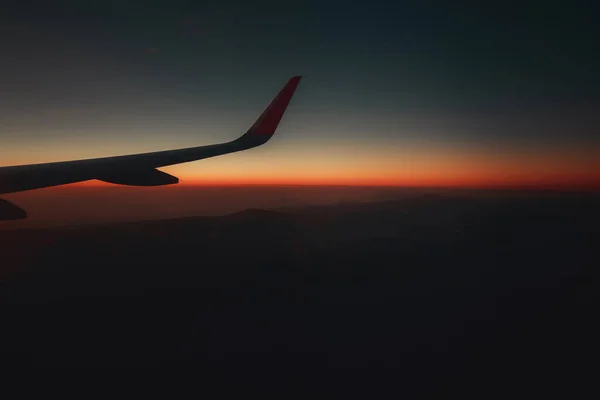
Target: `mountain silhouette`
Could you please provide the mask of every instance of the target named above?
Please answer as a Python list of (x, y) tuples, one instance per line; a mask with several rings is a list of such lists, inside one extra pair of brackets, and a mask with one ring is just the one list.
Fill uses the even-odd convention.
[(327, 368), (326, 377), (352, 372), (364, 377), (376, 374), (380, 368), (401, 372), (404, 388), (434, 394), (475, 380), (492, 382), (502, 365), (510, 364), (509, 384), (532, 369), (544, 377), (569, 373), (575, 359), (583, 358), (595, 332), (590, 318), (596, 303), (598, 255), (596, 241), (600, 219), (598, 196), (587, 195), (457, 196), (445, 197), (434, 195), (379, 202), (303, 207), (290, 212), (252, 209), (218, 217), (195, 217), (66, 229), (0, 231), (1, 242), (14, 265), (5, 267), (0, 297), (4, 324), (0, 345), (5, 365), (102, 367), (158, 367), (184, 364), (221, 369), (241, 380), (268, 372), (274, 377)]

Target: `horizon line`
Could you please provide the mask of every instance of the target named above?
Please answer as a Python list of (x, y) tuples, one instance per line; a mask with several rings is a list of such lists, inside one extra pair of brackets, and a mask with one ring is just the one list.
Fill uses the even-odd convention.
[[(440, 190), (530, 190), (565, 191), (600, 191), (600, 184), (580, 183), (531, 184), (473, 184), (455, 185), (451, 184), (411, 185), (395, 184), (345, 183), (276, 183), (254, 182), (224, 182), (220, 183), (214, 182), (192, 181), (188, 181), (173, 185), (166, 185), (162, 188), (205, 187), (333, 187), (356, 188), (380, 188), (403, 189)], [(43, 191), (92, 187), (97, 188), (127, 188), (134, 189), (161, 188), (161, 186), (149, 186), (151, 187), (120, 185), (108, 183), (100, 181), (93, 180), (78, 183), (70, 184), (52, 188), (47, 188)], [(30, 193), (34, 191), (28, 191), (20, 193)]]

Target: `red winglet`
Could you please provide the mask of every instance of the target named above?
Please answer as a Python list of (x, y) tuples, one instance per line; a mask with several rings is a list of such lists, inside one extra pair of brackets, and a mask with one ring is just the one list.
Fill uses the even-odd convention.
[(273, 135), (278, 126), (293, 95), (296, 88), (300, 82), (301, 76), (295, 76), (290, 79), (283, 88), (271, 102), (248, 131), (247, 134), (252, 135)]

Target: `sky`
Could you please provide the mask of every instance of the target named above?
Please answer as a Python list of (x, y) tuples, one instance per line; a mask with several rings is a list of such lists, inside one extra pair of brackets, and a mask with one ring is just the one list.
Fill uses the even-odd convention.
[(274, 138), (267, 145), (245, 152), (164, 168), (181, 179), (181, 185), (254, 184), (435, 186), (454, 187), (600, 187), (600, 58), (598, 46), (600, 36), (591, 2), (458, 2), (302, 1), (295, 2), (237, 1), (110, 1), (36, 2), (21, 0), (3, 9), (0, 27), (0, 162), (2, 166), (128, 154), (217, 143), (231, 140), (242, 135), (291, 75), (304, 76)]

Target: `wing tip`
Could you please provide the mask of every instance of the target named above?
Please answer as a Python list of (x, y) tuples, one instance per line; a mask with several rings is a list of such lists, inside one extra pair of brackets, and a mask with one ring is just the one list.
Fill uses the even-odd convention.
[(274, 134), (285, 112), (302, 76), (298, 75), (290, 78), (283, 88), (279, 91), (277, 95), (269, 104), (252, 126), (240, 139), (244, 140), (250, 138), (260, 138), (255, 140), (261, 144), (269, 140)]
[(299, 81), (304, 77), (300, 75), (296, 75), (298, 76), (294, 76), (289, 79), (288, 84), (292, 84), (296, 85), (300, 82)]

